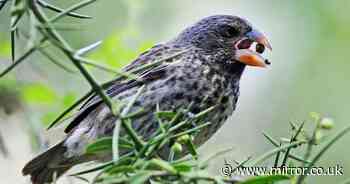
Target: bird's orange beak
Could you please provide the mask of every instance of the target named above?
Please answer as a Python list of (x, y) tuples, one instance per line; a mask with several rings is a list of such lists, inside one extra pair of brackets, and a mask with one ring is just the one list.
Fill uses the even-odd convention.
[[(260, 54), (264, 51), (260, 53), (252, 49), (248, 48), (240, 48), (238, 47), (240, 46), (236, 47), (236, 52), (235, 57), (234, 59), (240, 62), (250, 66), (263, 67), (265, 67), (271, 63)], [(253, 42), (255, 42), (267, 48), (272, 51), (272, 49), (271, 45), (265, 35), (260, 32), (257, 30), (252, 30), (252, 31), (246, 34), (243, 38), (238, 41), (235, 45), (239, 45), (239, 42), (249, 39), (251, 42), (250, 46)]]

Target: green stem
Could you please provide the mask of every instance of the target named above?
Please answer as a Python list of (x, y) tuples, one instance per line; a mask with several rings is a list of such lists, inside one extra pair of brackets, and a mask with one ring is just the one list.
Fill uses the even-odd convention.
[[(281, 147), (280, 146), (277, 140), (276, 140), (272, 137), (271, 136), (264, 132), (263, 134), (265, 138), (269, 141), (270, 141), (270, 143), (277, 147)], [(310, 161), (306, 160), (305, 160), (299, 156), (291, 154), (289, 154), (289, 156), (290, 158), (303, 163), (310, 163)], [(284, 150), (282, 150), (282, 152), (287, 152)]]
[(310, 171), (310, 170), (321, 157), (333, 144), (347, 133), (350, 132), (350, 126), (348, 126), (346, 127), (335, 135), (332, 139), (330, 139), (326, 145), (322, 147), (320, 151), (315, 155), (313, 159), (311, 159), (311, 163), (307, 165), (305, 173), (305, 175), (302, 175), (298, 177), (297, 184), (301, 184), (306, 177)]
[[(296, 135), (293, 135), (290, 141), (290, 143), (292, 143), (296, 141), (298, 136), (301, 132), (303, 128), (304, 124), (304, 121), (298, 128), (296, 133), (294, 134)], [(292, 148), (291, 146), (290, 148), (288, 148), (286, 152), (282, 162), (282, 166), (285, 166), (287, 162), (288, 157), (289, 159), (290, 152)]]
[(140, 87), (137, 92), (127, 105), (123, 110), (121, 114), (122, 124), (125, 130), (135, 143), (137, 150), (141, 150), (141, 149), (144, 145), (144, 143), (139, 137), (132, 127), (130, 122), (129, 121), (124, 119), (123, 117), (127, 115), (130, 111), (137, 99), (142, 93), (144, 91), (145, 87), (144, 85)]

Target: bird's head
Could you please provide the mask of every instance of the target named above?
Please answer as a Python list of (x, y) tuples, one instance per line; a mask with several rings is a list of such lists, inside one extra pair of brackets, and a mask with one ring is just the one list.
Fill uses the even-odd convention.
[(184, 30), (174, 41), (179, 44), (190, 45), (199, 49), (206, 53), (213, 55), (225, 56), (231, 58), (229, 62), (239, 62), (251, 66), (264, 67), (271, 63), (261, 55), (264, 51), (265, 47), (272, 50), (270, 43), (262, 33), (256, 29), (246, 20), (237, 16), (223, 15), (214, 15), (201, 20), (192, 26)]

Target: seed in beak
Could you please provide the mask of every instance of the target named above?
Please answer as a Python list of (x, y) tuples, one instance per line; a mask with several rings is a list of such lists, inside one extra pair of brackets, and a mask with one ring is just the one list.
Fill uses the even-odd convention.
[(265, 50), (265, 46), (262, 44), (258, 43), (257, 45), (256, 43), (256, 52), (260, 53), (261, 55)]

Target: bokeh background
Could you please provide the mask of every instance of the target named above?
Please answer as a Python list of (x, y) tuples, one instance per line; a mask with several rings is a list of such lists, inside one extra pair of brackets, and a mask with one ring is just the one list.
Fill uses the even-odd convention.
[[(84, 9), (81, 13), (92, 15), (93, 19), (83, 21), (67, 18), (60, 22), (61, 31), (75, 48), (79, 48), (99, 40), (105, 40), (102, 46), (89, 56), (108, 66), (120, 68), (129, 62), (141, 52), (156, 43), (171, 39), (187, 26), (204, 17), (215, 14), (230, 14), (244, 16), (268, 36), (273, 46), (273, 53), (266, 53), (272, 62), (272, 66), (266, 69), (247, 68), (241, 83), (241, 95), (237, 109), (233, 116), (215, 136), (199, 150), (202, 156), (206, 157), (220, 150), (233, 147), (234, 151), (217, 158), (210, 168), (211, 173), (219, 174), (225, 159), (232, 164), (234, 160), (243, 160), (247, 157), (261, 154), (273, 148), (262, 136), (263, 130), (276, 137), (286, 136), (290, 132), (289, 121), (300, 122), (305, 120), (310, 122), (309, 113), (316, 112), (333, 118), (336, 124), (334, 132), (349, 123), (350, 97), (349, 73), (350, 65), (349, 57), (350, 23), (350, 1), (346, 0), (291, 1), (269, 0), (218, 0), (214, 1), (204, 0), (179, 0), (175, 1), (165, 0), (121, 0), (117, 1), (97, 1), (94, 5)], [(20, 169), (33, 156), (48, 145), (55, 143), (63, 135), (60, 127), (46, 132), (45, 127), (64, 109), (85, 93), (90, 88), (80, 75), (65, 71), (53, 64), (42, 55), (36, 54), (23, 63), (13, 72), (5, 78), (0, 78), (0, 133), (8, 150), (8, 157), (0, 157), (0, 183), (28, 183), (28, 178), (21, 177)], [(350, 137), (349, 135), (337, 143), (317, 165), (332, 166), (339, 164), (344, 167), (344, 176), (326, 176), (309, 178), (307, 183), (338, 183), (350, 176), (350, 147), (349, 149)], [(0, 69), (3, 69), (10, 64), (9, 20), (9, 6), (0, 12)], [(67, 66), (73, 68), (68, 60), (56, 51), (48, 48), (48, 52)], [(114, 76), (90, 68), (91, 72), (102, 82)], [(69, 0), (51, 1), (50, 2), (65, 8), (74, 1)], [(17, 53), (21, 53), (27, 46), (20, 39), (17, 44)], [(22, 21), (21, 25), (25, 29), (27, 22)]]

